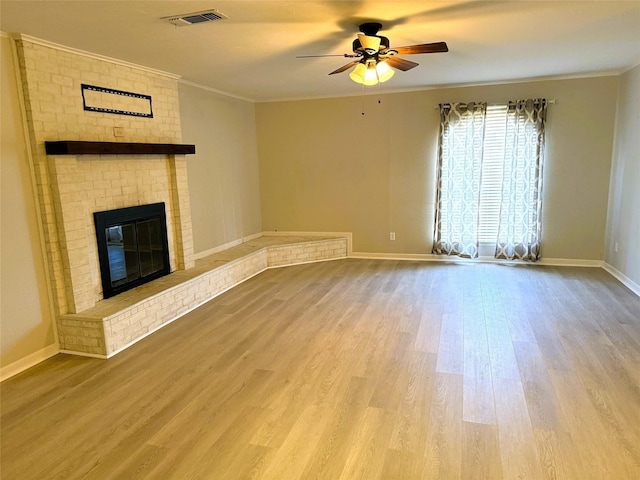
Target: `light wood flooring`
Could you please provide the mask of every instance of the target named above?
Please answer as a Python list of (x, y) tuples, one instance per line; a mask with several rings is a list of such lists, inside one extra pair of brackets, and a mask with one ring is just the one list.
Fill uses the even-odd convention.
[(595, 268), (561, 268), (480, 264), (467, 265), (347, 259), (266, 271), (222, 295), (107, 361), (60, 354), (1, 384), (1, 478), (28, 480), (61, 479), (330, 479), (401, 479), (640, 479), (640, 299), (603, 270)]

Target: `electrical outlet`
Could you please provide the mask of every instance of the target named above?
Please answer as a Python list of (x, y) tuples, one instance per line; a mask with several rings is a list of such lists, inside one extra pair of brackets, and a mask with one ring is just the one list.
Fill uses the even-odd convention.
[(120, 137), (124, 136), (124, 128), (122, 127), (114, 127), (113, 129), (113, 133), (115, 137)]
[(395, 241), (396, 239), (395, 232), (390, 232), (390, 240)]

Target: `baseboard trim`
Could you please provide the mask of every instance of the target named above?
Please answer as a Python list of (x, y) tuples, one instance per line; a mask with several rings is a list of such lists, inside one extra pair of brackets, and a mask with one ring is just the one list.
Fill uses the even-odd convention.
[(380, 253), (362, 252), (351, 252), (350, 258), (373, 259), (436, 262), (461, 263), (490, 263), (537, 266), (564, 266), (587, 267), (595, 268), (602, 267), (603, 262), (598, 260), (576, 259), (548, 258), (544, 258), (537, 262), (525, 262), (517, 260), (511, 260), (497, 259), (493, 257), (483, 256), (473, 259), (462, 258), (454, 256), (427, 254)]
[(243, 237), (243, 242), (249, 242), (249, 241), (257, 239), (263, 236), (263, 232), (259, 232), (257, 233)]
[(464, 261), (467, 259), (461, 259), (452, 257), (442, 258), (436, 255), (428, 254), (414, 254), (392, 253), (366, 252), (350, 252), (352, 253), (348, 256), (352, 258), (367, 259), (396, 260), (419, 261)]
[(214, 254), (242, 244), (255, 239), (259, 238), (264, 235), (260, 231), (259, 233), (246, 236), (226, 243), (206, 250), (201, 252), (195, 253), (193, 256), (194, 260), (198, 260)]
[(58, 343), (54, 343), (23, 358), (6, 366), (0, 368), (0, 382), (5, 380), (20, 373), (57, 354), (60, 352)]
[(104, 355), (85, 352), (74, 351), (70, 350), (60, 349), (59, 353), (71, 355), (91, 358), (102, 359), (104, 360), (108, 358), (108, 356)]
[(598, 268), (602, 268), (604, 263), (602, 260), (576, 259), (550, 258), (543, 258), (538, 262), (536, 264), (544, 266), (560, 266), (575, 267)]
[(608, 272), (639, 297), (640, 297), (640, 285), (635, 282), (614, 267), (604, 261), (603, 269)]

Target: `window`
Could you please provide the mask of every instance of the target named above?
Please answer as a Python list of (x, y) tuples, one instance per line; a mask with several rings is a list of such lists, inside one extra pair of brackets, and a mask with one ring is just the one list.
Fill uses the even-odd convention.
[(541, 185), (546, 114), (546, 99), (513, 101), (505, 105), (489, 106), (485, 103), (445, 104), (440, 106), (440, 137), (438, 153), (435, 225), (433, 253), (477, 258), (480, 244), (494, 245), (496, 258), (517, 259), (536, 261), (540, 256), (541, 208)]

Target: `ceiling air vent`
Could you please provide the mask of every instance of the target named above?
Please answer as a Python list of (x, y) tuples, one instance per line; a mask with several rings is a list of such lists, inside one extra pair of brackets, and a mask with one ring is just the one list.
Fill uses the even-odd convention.
[(176, 26), (186, 26), (220, 20), (228, 19), (228, 17), (221, 13), (214, 10), (208, 10), (199, 12), (175, 16), (163, 17), (162, 19)]

